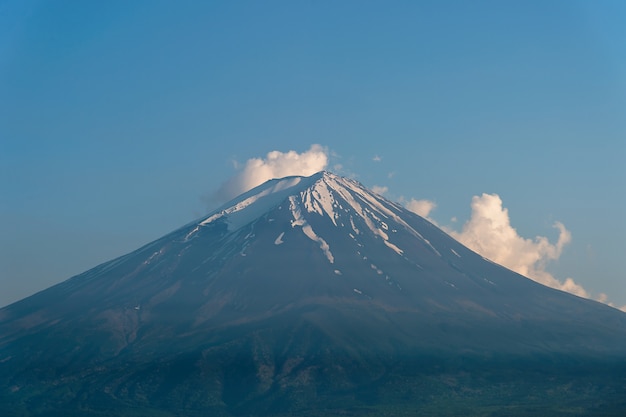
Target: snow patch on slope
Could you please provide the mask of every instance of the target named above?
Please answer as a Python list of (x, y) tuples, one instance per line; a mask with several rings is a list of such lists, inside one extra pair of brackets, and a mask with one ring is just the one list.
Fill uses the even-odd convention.
[(289, 177), (283, 179), (271, 181), (253, 189), (239, 197), (239, 198), (228, 203), (216, 212), (199, 223), (200, 226), (205, 226), (225, 216), (230, 231), (235, 231), (255, 220), (279, 204), (290, 194), (294, 188), (307, 178), (297, 177)]
[(274, 243), (275, 245), (279, 245), (285, 242), (281, 239), (283, 239), (285, 232), (283, 232), (275, 239)]
[[(387, 224), (378, 215), (385, 218), (389, 218), (401, 225), (412, 234), (424, 242), (439, 256), (441, 255), (434, 246), (417, 231), (384, 204), (384, 200), (372, 195), (357, 184), (330, 174), (327, 174), (324, 179), (329, 183), (330, 187), (338, 192), (341, 196), (354, 210), (363, 219), (370, 230), (379, 236), (385, 241), (389, 240), (388, 235), (374, 224), (374, 220), (378, 221), (383, 229), (388, 230)], [(352, 194), (359, 198), (363, 204), (372, 208), (373, 210), (366, 209), (354, 198)]]
[(386, 240), (385, 239), (384, 244), (393, 250), (399, 255), (403, 255), (404, 251), (395, 245), (390, 242)]
[(301, 210), (297, 203), (295, 196), (289, 196), (290, 205), (290, 209), (294, 218), (292, 222), (292, 227), (300, 226), (305, 235), (310, 239), (320, 245), (320, 248), (331, 264), (334, 263), (334, 257), (327, 242), (316, 234), (310, 225), (305, 219), (302, 214)]

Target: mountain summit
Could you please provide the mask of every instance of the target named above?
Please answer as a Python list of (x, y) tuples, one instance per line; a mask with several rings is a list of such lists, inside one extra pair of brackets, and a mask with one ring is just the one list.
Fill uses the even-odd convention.
[(546, 287), (491, 262), (463, 246), (428, 221), (351, 180), (325, 171), (309, 177), (293, 177), (271, 180), (247, 192), (209, 214), (141, 248), (0, 310), (0, 410), (5, 415), (156, 415), (207, 415), (268, 415), (358, 411), (363, 414), (433, 411), (437, 415), (452, 415), (471, 406), (478, 410), (497, 410), (506, 405), (513, 415), (564, 410), (618, 415), (626, 410), (626, 315), (608, 306)]

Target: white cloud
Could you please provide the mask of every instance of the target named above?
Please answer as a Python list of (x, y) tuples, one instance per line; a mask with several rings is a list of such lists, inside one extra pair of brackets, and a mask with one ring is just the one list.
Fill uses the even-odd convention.
[(372, 187), (372, 191), (377, 194), (382, 195), (383, 195), (388, 192), (388, 187), (386, 186), (379, 186), (375, 185)]
[(309, 150), (302, 153), (298, 153), (292, 150), (284, 153), (279, 151), (272, 151), (267, 154), (265, 158), (250, 158), (239, 172), (221, 185), (215, 196), (219, 201), (226, 201), (271, 179), (295, 175), (308, 176), (325, 169), (328, 164), (328, 149), (314, 143)]
[(371, 159), (375, 162), (379, 162), (383, 159), (378, 155), (376, 155)]
[(496, 194), (482, 194), (482, 196), (474, 196), (472, 200), (472, 216), (464, 225), (460, 233), (449, 229), (445, 230), (452, 236), (471, 249), (489, 259), (525, 276), (550, 287), (569, 292), (579, 296), (589, 298), (589, 293), (571, 278), (567, 278), (564, 282), (558, 280), (545, 270), (546, 264), (559, 258), (564, 248), (571, 240), (571, 234), (562, 223), (556, 222), (553, 226), (559, 230), (559, 237), (556, 243), (550, 243), (547, 237), (537, 236), (534, 240), (522, 237), (511, 225), (508, 210), (503, 207), (501, 198)]
[(401, 201), (407, 209), (425, 218), (427, 218), (432, 210), (436, 208), (436, 203), (432, 201), (425, 199), (417, 200), (413, 198), (407, 201)]

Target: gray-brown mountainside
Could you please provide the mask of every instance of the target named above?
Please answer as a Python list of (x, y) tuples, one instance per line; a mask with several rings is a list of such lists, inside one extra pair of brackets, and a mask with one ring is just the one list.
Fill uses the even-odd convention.
[(626, 415), (626, 314), (602, 304), (542, 286), (472, 252), (426, 220), (372, 192), (353, 180), (322, 172), (312, 176), (274, 179), (240, 196), (214, 212), (143, 247), (0, 310), (0, 414), (10, 416), (88, 415), (153, 416), (256, 415), (469, 415)]

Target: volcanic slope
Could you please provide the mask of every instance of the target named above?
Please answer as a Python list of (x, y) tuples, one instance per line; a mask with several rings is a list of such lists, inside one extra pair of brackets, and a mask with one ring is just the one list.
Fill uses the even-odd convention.
[(429, 412), (442, 415), (475, 410), (477, 416), (506, 407), (510, 416), (549, 411), (569, 415), (621, 415), (626, 409), (626, 314), (609, 307), (540, 285), (474, 253), (419, 216), (369, 190), (353, 180), (322, 172), (311, 176), (271, 180), (242, 195), (210, 214), (134, 251), (0, 310), (0, 410), (5, 415), (99, 415), (203, 415), (208, 411), (215, 415), (347, 412), (362, 414)]

